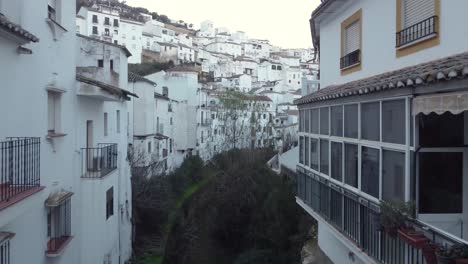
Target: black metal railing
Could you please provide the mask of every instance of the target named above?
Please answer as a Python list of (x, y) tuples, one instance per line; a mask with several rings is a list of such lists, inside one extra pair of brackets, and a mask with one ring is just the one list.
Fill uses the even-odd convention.
[(0, 202), (9, 201), (12, 197), (32, 189), (40, 186), (40, 138), (20, 138), (7, 138), (8, 141), (0, 142)]
[(56, 254), (60, 252), (71, 238), (71, 199), (68, 199), (58, 207), (54, 207), (49, 209), (48, 216), (48, 235), (49, 239), (47, 243), (47, 254)]
[(436, 25), (438, 17), (437, 16), (433, 16), (420, 22), (416, 24), (402, 30), (396, 33), (396, 47), (398, 48), (429, 36), (437, 33)]
[[(380, 222), (380, 209), (379, 205), (362, 197), (355, 193), (346, 189), (336, 185), (322, 177), (306, 171), (300, 167), (297, 168), (297, 196), (307, 205), (341, 233), (356, 244), (362, 251), (375, 260), (380, 263), (391, 264), (420, 264), (427, 263), (425, 258), (428, 254), (424, 254), (422, 249), (416, 248), (404, 241), (398, 236), (394, 237), (389, 235), (383, 231)], [(411, 223), (414, 229), (423, 233), (434, 244), (449, 246), (460, 242), (452, 237), (430, 227), (416, 220)]]
[(82, 178), (100, 178), (105, 176), (117, 168), (117, 164), (118, 154), (117, 144), (100, 143), (97, 148), (81, 148), (82, 164)]
[(340, 69), (343, 69), (357, 64), (360, 63), (360, 51), (359, 49), (349, 53), (340, 59)]

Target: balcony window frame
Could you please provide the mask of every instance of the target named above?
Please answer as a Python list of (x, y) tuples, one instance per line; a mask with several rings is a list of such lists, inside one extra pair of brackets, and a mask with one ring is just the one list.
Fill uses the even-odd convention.
[[(406, 44), (399, 47), (395, 47), (396, 57), (398, 58), (406, 56), (417, 52), (426, 49), (436, 46), (440, 44), (440, 0), (434, 0), (434, 5), (435, 29), (435, 33), (414, 41)], [(398, 33), (405, 29), (403, 23), (403, 12), (404, 0), (396, 0), (396, 33)]]
[(51, 195), (46, 201), (47, 213), (47, 244), (46, 255), (49, 257), (55, 257), (60, 256), (64, 249), (72, 239), (72, 207), (71, 198), (74, 193), (68, 192), (59, 192)]
[(362, 32), (363, 34), (362, 27), (363, 22), (362, 19), (362, 9), (360, 9), (346, 19), (341, 23), (341, 52), (340, 50), (341, 55), (340, 58), (343, 58), (348, 55), (355, 51), (345, 54), (345, 49), (346, 29), (354, 23), (359, 22), (359, 62), (348, 66), (343, 68), (340, 67), (340, 72), (342, 76), (358, 71), (362, 70)]
[[(383, 180), (382, 179), (382, 163), (383, 151), (385, 150), (405, 153), (405, 172), (404, 183), (402, 183), (405, 187), (405, 199), (407, 202), (410, 198), (410, 174), (411, 170), (410, 161), (412, 157), (411, 153), (415, 151), (415, 147), (410, 138), (414, 137), (415, 129), (410, 127), (416, 125), (411, 121), (415, 116), (410, 116), (411, 112), (411, 97), (407, 96), (397, 96), (388, 98), (376, 99), (372, 99), (341, 103), (322, 104), (317, 106), (304, 108), (304, 110), (309, 111), (326, 107), (332, 108), (338, 106), (343, 106), (343, 130), (346, 129), (344, 125), (346, 121), (345, 116), (346, 105), (357, 105), (357, 122), (358, 134), (357, 138), (351, 138), (345, 137), (345, 134), (341, 137), (303, 131), (298, 133), (300, 137), (309, 137), (309, 143), (313, 140), (329, 140), (329, 148), (328, 155), (329, 167), (328, 174), (320, 173), (321, 166), (320, 161), (320, 148), (318, 152), (319, 154), (319, 159), (318, 170), (312, 169), (310, 165), (306, 166), (302, 163), (298, 165), (305, 168), (333, 183), (348, 189), (378, 204), (383, 192), (382, 187)], [(388, 143), (382, 140), (382, 107), (383, 102), (401, 100), (405, 100), (405, 144)], [(365, 193), (361, 189), (361, 185), (362, 147), (366, 147), (379, 149), (379, 197), (374, 197)], [(380, 104), (379, 112), (380, 120), (379, 124), (380, 128), (380, 140), (376, 141), (366, 140), (361, 138), (361, 104), (378, 103)], [(345, 144), (357, 145), (358, 151), (358, 182), (356, 188), (345, 183)], [(343, 143), (342, 154), (342, 180), (339, 181), (331, 177), (331, 166), (333, 166), (331, 156), (331, 147), (332, 143)], [(303, 120), (299, 120), (301, 123)]]

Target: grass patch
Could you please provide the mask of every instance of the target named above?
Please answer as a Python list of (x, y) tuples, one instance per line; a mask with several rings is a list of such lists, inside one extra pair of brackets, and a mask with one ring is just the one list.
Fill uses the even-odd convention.
[(162, 264), (163, 262), (163, 256), (157, 255), (148, 255), (139, 263), (142, 264)]

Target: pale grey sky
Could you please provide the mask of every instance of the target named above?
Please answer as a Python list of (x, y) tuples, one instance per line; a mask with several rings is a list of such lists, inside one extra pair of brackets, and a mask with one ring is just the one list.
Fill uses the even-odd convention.
[(189, 23), (193, 23), (198, 30), (201, 21), (208, 20), (214, 21), (216, 27), (226, 27), (233, 31), (243, 31), (247, 33), (249, 37), (263, 39), (268, 39), (274, 45), (286, 48), (306, 48), (312, 46), (311, 36), (308, 22), (311, 13), (320, 2), (320, 0), (291, 0), (287, 1), (283, 0), (127, 0), (127, 4), (134, 6), (139, 6), (144, 7), (159, 14), (164, 14), (172, 19), (183, 20)]

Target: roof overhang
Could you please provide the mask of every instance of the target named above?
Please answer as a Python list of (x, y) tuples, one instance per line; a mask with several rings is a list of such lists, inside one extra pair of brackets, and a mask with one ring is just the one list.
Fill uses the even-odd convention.
[(129, 101), (131, 96), (138, 98), (137, 95), (124, 89), (111, 85), (80, 75), (76, 75), (76, 79), (78, 82), (78, 86), (77, 95), (85, 96), (106, 101), (120, 101), (125, 100)]
[(32, 42), (39, 42), (39, 39), (34, 35), (19, 25), (12, 22), (5, 16), (1, 13), (0, 14), (0, 36), (6, 37), (5, 38), (17, 43), (19, 45), (23, 45)]

